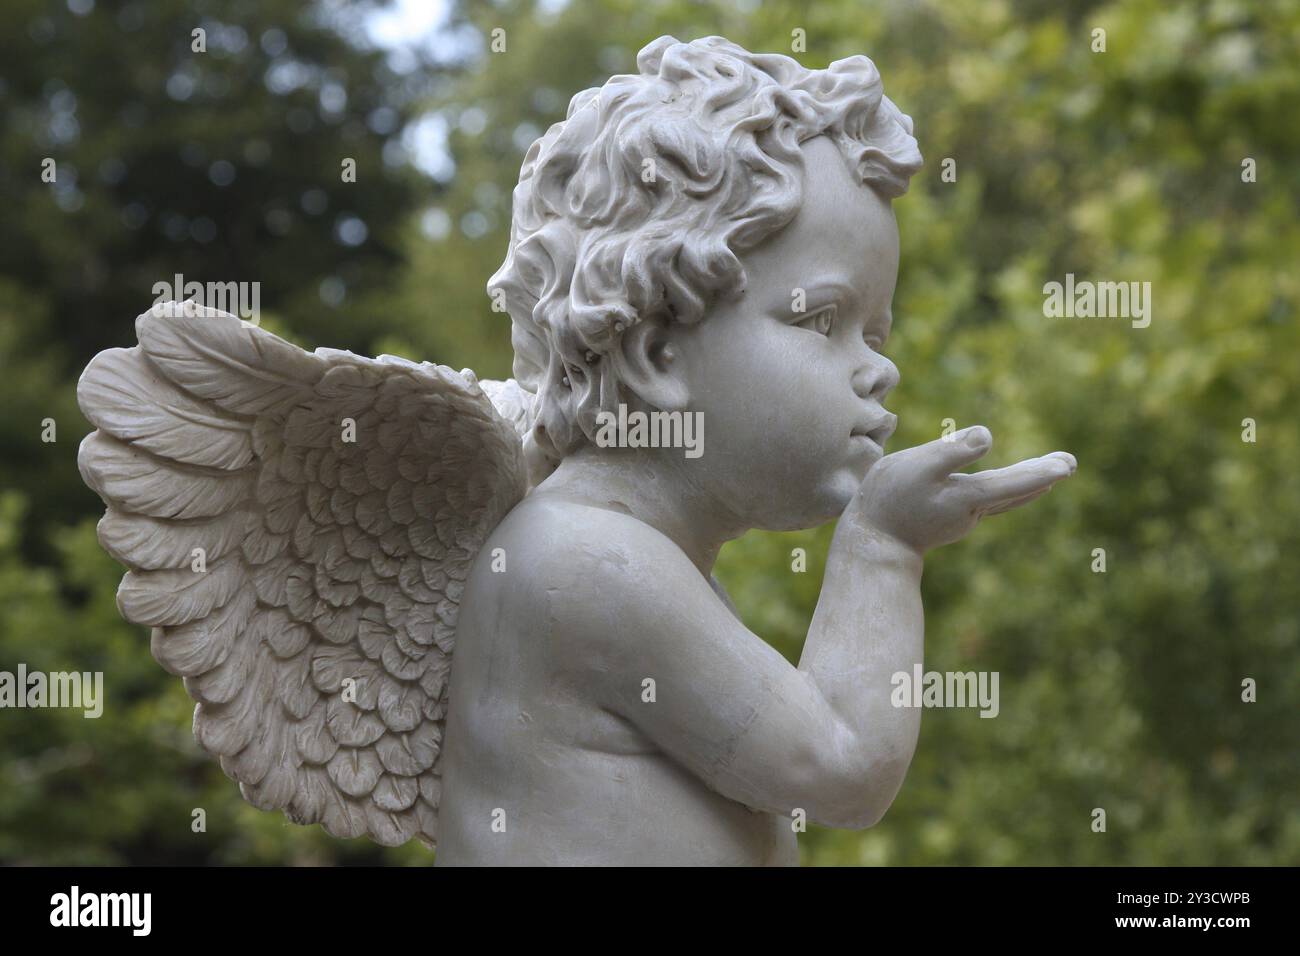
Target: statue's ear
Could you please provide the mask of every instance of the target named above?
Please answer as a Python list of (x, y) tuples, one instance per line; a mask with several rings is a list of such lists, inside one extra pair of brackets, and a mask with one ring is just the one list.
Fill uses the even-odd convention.
[(683, 363), (676, 351), (678, 347), (670, 334), (667, 321), (659, 318), (643, 318), (623, 333), (616, 355), (618, 375), (623, 385), (654, 409), (665, 411), (684, 411), (689, 404), (690, 396)]

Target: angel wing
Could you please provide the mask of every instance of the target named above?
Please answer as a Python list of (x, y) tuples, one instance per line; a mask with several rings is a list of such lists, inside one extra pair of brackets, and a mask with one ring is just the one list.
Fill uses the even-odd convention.
[[(167, 671), (181, 677), (196, 702), (193, 732), (255, 807), (282, 810), (296, 824), (320, 823), (336, 837), (367, 835), (381, 844), (436, 843), (440, 752), (458, 607), (467, 573), (483, 541), (527, 489), (520, 437), (471, 375), (438, 366), (323, 349), (310, 354), (229, 314), (187, 303), (154, 307), (136, 320), (138, 347), (100, 352), (78, 382), (78, 404), (97, 429), (82, 442), (78, 459), (83, 478), (109, 506), (97, 529), (102, 546), (129, 569), (118, 591), (118, 606), (127, 620), (152, 627), (152, 653)], [(512, 419), (525, 415), (512, 383), (491, 383)]]

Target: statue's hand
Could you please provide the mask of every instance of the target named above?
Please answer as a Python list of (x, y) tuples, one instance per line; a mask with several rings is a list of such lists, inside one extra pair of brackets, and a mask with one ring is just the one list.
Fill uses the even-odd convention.
[(844, 515), (872, 531), (886, 535), (919, 553), (963, 538), (984, 515), (999, 513), (1026, 503), (1049, 491), (1054, 483), (1074, 473), (1077, 461), (1070, 453), (1060, 451), (1005, 467), (973, 474), (953, 473), (984, 456), (992, 445), (992, 436), (984, 426), (974, 426), (945, 437), (883, 457), (869, 471)]

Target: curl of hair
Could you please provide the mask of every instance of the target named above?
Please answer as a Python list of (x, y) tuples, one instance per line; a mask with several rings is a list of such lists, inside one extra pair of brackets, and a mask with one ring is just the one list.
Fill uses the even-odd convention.
[(552, 126), (527, 152), (515, 192), (508, 256), (487, 287), (503, 297), (512, 321), (515, 378), (532, 398), (525, 449), (536, 481), (593, 435), (598, 411), (616, 409), (620, 388), (607, 357), (630, 325), (652, 315), (682, 322), (698, 322), (717, 297), (742, 292), (747, 277), (737, 256), (789, 224), (802, 202), (802, 142), (822, 134), (831, 137), (859, 179), (889, 199), (902, 195), (922, 162), (910, 121), (884, 94), (878, 70), (864, 55), (836, 61), (826, 70), (807, 70), (785, 55), (751, 53), (719, 36), (684, 43), (665, 35), (645, 46), (637, 57), (638, 74), (614, 76), (603, 86), (573, 96), (565, 120)]

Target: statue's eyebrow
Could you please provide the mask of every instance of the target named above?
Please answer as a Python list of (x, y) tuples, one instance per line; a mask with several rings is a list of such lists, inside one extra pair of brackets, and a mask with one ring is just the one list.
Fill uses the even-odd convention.
[(893, 318), (892, 307), (887, 307), (881, 315), (876, 319), (868, 322), (868, 331), (879, 331), (882, 342), (887, 341), (892, 331)]
[(832, 296), (848, 304), (853, 304), (857, 302), (858, 296), (856, 291), (848, 281), (837, 277), (819, 278), (811, 283), (805, 289), (810, 309), (814, 302), (819, 302), (818, 307), (823, 307)]

